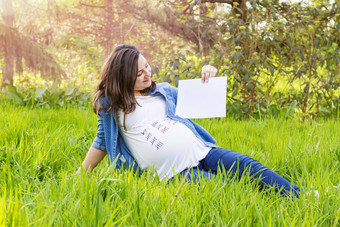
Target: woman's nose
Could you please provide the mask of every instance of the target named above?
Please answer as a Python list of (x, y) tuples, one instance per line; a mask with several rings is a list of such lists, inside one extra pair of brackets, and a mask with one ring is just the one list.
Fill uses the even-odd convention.
[(151, 71), (146, 70), (148, 71), (145, 72), (145, 76), (150, 77), (151, 77)]

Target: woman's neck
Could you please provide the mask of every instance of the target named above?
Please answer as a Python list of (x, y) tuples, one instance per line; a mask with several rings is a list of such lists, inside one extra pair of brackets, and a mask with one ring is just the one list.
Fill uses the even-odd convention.
[(145, 94), (140, 92), (141, 91), (134, 91), (134, 95), (137, 96), (145, 96)]

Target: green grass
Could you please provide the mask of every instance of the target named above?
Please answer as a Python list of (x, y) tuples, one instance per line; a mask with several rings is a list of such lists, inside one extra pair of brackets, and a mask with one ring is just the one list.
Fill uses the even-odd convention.
[[(96, 117), (91, 110), (83, 110), (76, 108), (67, 108), (52, 110), (17, 107), (2, 101), (0, 110), (0, 225), (19, 226), (101, 226), (105, 225), (140, 226), (160, 226), (171, 202), (181, 182), (177, 179), (169, 182), (160, 181), (149, 172), (136, 177), (130, 170), (115, 171), (106, 158), (93, 172), (79, 175), (75, 174), (86, 154), (96, 133)], [(319, 198), (312, 194), (303, 195), (300, 200), (283, 198), (271, 191), (259, 192), (254, 184), (249, 182), (246, 177), (235, 183), (226, 184), (219, 180), (202, 181), (198, 184), (185, 182), (165, 222), (166, 226), (340, 226), (340, 190), (333, 189), (332, 185), (340, 185), (340, 121), (310, 121), (303, 123), (295, 120), (269, 119), (246, 121), (238, 121), (231, 119), (198, 120), (217, 140), (219, 146), (238, 151), (256, 159), (283, 176), (306, 191), (319, 190), (320, 194)]]

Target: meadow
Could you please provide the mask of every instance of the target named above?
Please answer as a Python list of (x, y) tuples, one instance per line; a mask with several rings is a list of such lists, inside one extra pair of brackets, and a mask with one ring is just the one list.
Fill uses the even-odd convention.
[[(84, 109), (68, 106), (52, 109), (16, 106), (1, 100), (0, 111), (0, 226), (160, 226), (163, 222), (163, 226), (340, 226), (340, 190), (332, 187), (340, 184), (340, 120), (309, 120), (302, 122), (296, 119), (273, 118), (251, 119), (246, 122), (229, 118), (196, 120), (216, 138), (218, 145), (249, 155), (285, 177), (305, 191), (299, 200), (279, 196), (271, 189), (258, 192), (256, 183), (250, 183), (248, 176), (231, 183), (223, 183), (221, 179), (203, 180), (198, 183), (190, 182), (184, 183), (166, 220), (164, 220), (170, 204), (181, 183), (181, 179), (175, 179), (168, 182), (161, 181), (149, 171), (137, 176), (129, 168), (116, 171), (106, 158), (93, 172), (76, 174), (95, 136), (97, 124), (97, 119), (90, 107)], [(319, 196), (312, 192), (319, 190)]]

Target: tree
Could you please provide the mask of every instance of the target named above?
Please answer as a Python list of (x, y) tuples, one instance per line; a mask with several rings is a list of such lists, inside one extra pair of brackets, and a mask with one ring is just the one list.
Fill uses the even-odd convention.
[[(338, 89), (339, 81), (336, 76), (339, 69), (339, 33), (340, 27), (339, 20), (340, 4), (336, 2), (332, 3), (313, 2), (305, 5), (300, 3), (290, 4), (276, 0), (269, 1), (249, 0), (211, 0), (191, 1), (187, 0), (175, 1), (160, 1), (155, 7), (145, 1), (130, 1), (120, 5), (126, 12), (137, 17), (140, 21), (147, 21), (153, 24), (175, 36), (180, 37), (189, 42), (195, 43), (202, 56), (212, 55), (213, 52), (217, 53), (216, 59), (225, 67), (225, 72), (231, 76), (234, 91), (232, 96), (242, 103), (243, 112), (249, 113), (262, 108), (268, 109), (268, 105), (277, 96), (270, 94), (275, 84), (275, 78), (284, 76), (288, 79), (292, 73), (296, 77), (288, 82), (292, 84), (304, 79), (305, 86), (302, 92), (295, 96), (291, 96), (279, 99), (289, 103), (294, 97), (298, 102), (300, 108), (304, 114), (313, 107), (316, 101), (310, 102), (313, 95), (317, 93), (317, 88), (311, 93), (311, 87), (329, 89)], [(324, 65), (329, 72), (327, 77), (318, 73)], [(333, 102), (327, 106), (339, 106), (336, 96), (332, 96)], [(325, 100), (329, 99), (330, 92), (326, 90), (319, 95), (323, 95)], [(263, 81), (265, 75), (268, 79)], [(319, 110), (320, 105), (316, 104)]]
[(24, 65), (33, 70), (41, 73), (43, 77), (55, 80), (60, 79), (60, 76), (65, 76), (65, 72), (63, 70), (54, 59), (53, 56), (46, 52), (43, 47), (29, 38), (19, 32), (14, 26), (14, 15), (13, 11), (12, 0), (2, 0), (2, 17), (5, 24), (0, 23), (0, 57), (4, 59), (4, 65), (2, 71), (2, 86), (6, 86), (5, 80), (8, 80), (13, 85), (14, 63), (17, 72), (20, 73), (23, 71), (23, 62), (24, 60)]
[[(8, 79), (9, 80), (12, 85), (13, 83), (13, 79), (14, 69), (13, 71), (14, 63), (14, 59), (11, 53), (11, 51), (9, 47), (8, 41), (10, 38), (7, 33), (7, 39), (5, 39), (5, 28), (3, 25), (3, 27), (0, 31), (2, 31), (1, 42), (2, 50), (5, 62), (5, 64), (2, 70), (3, 71), (2, 86), (4, 85), (4, 81)], [(10, 27), (13, 27), (14, 23), (14, 15), (12, 3), (12, 0), (3, 0), (2, 3), (2, 17), (5, 24)]]

